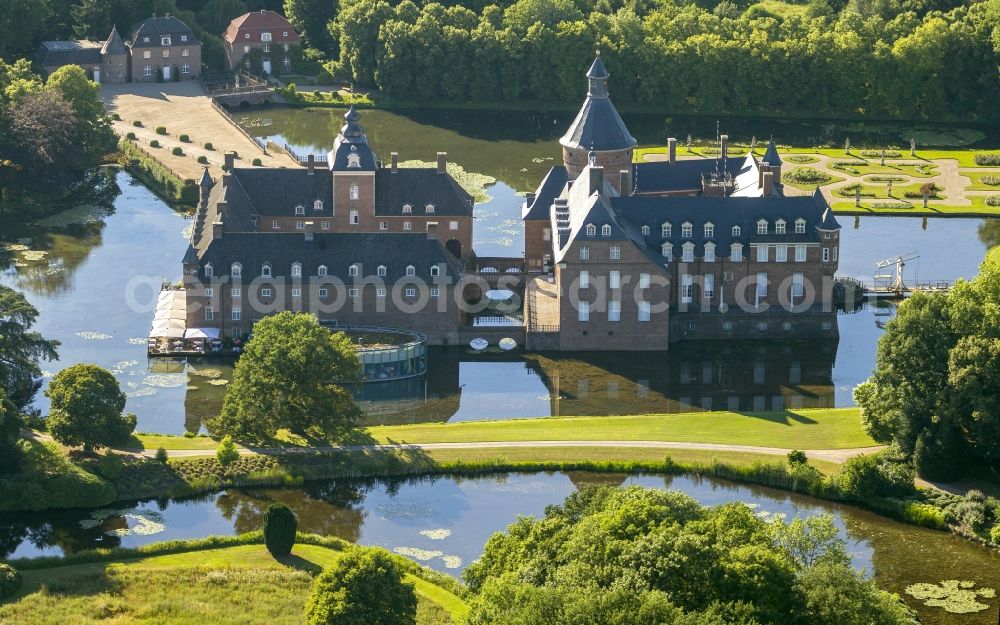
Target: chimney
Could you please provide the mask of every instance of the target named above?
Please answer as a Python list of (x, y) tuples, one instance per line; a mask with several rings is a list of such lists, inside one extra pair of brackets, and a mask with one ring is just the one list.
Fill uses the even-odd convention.
[(225, 219), (228, 211), (228, 203), (225, 201), (221, 201), (217, 203), (218, 218), (221, 220)]
[(313, 154), (309, 154), (307, 158), (307, 168), (309, 176), (315, 174), (315, 157)]
[(720, 138), (721, 145), (720, 146), (720, 158), (727, 158), (728, 135), (721, 135)]
[(223, 238), (223, 223), (220, 221), (216, 221), (212, 223), (212, 235), (214, 240), (218, 240)]
[(774, 193), (774, 174), (769, 171), (763, 174), (763, 184), (762, 184), (764, 196), (772, 196)]
[(426, 227), (427, 237), (428, 240), (437, 240), (438, 236), (437, 227), (437, 222), (428, 222)]
[(632, 195), (631, 173), (631, 169), (622, 169), (619, 173), (619, 192), (621, 196), (628, 196)]
[(310, 221), (306, 221), (304, 225), (305, 225), (305, 241), (314, 241), (314, 222)]
[(397, 173), (398, 169), (398, 152), (391, 152), (390, 157), (390, 167), (391, 173)]
[(224, 163), (223, 170), (229, 172), (234, 168), (235, 160), (235, 154), (231, 152), (227, 152), (224, 156)]
[(446, 159), (447, 153), (443, 152), (437, 152), (437, 173), (446, 173)]
[(758, 183), (760, 187), (764, 187), (764, 177), (766, 173), (771, 171), (769, 162), (764, 161), (760, 163), (759, 168), (759, 179)]
[(676, 138), (668, 138), (667, 143), (668, 163), (672, 164), (676, 162), (676, 150), (677, 142)]
[(599, 166), (588, 166), (589, 176), (589, 193), (592, 194), (595, 192), (601, 193), (603, 191), (604, 175), (604, 168)]

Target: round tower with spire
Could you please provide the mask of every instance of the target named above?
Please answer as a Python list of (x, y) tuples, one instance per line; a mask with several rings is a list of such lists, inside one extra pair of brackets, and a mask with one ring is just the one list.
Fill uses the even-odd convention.
[(588, 90), (586, 99), (581, 109), (565, 135), (560, 139), (564, 164), (571, 179), (575, 179), (591, 161), (611, 174), (608, 181), (617, 189), (619, 182), (616, 172), (631, 168), (636, 139), (631, 135), (610, 99), (607, 86), (609, 75), (598, 53), (587, 74)]

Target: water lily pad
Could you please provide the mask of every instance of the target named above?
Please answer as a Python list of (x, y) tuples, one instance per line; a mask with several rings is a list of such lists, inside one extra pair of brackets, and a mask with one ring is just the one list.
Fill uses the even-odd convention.
[(127, 340), (128, 343), (134, 345), (143, 345), (147, 344), (147, 338), (143, 337), (134, 337)]
[(442, 559), (446, 568), (451, 569), (457, 569), (461, 567), (463, 563), (463, 561), (461, 557), (453, 555), (444, 555)]
[(978, 612), (989, 609), (989, 605), (979, 601), (979, 599), (993, 599), (996, 595), (995, 589), (985, 587), (974, 590), (975, 582), (964, 580), (943, 580), (939, 584), (919, 583), (905, 587), (905, 592), (916, 599), (923, 601), (925, 606), (934, 607), (939, 607), (950, 613), (961, 614)]
[[(460, 165), (449, 161), (446, 166), (448, 172), (466, 192), (473, 196), (477, 204), (484, 204), (490, 202), (493, 198), (486, 192), (485, 187), (497, 183), (496, 178), (483, 174), (468, 172)], [(413, 160), (402, 161), (398, 166), (402, 168), (431, 168), (436, 167), (436, 163), (427, 161)]]
[(432, 540), (444, 540), (451, 536), (452, 532), (450, 529), (444, 528), (439, 529), (423, 530), (418, 533)]
[(107, 340), (113, 338), (113, 336), (109, 334), (99, 332), (87, 331), (83, 331), (81, 332), (77, 332), (76, 335), (86, 340)]
[(161, 374), (151, 374), (146, 376), (143, 381), (147, 386), (163, 388), (179, 388), (187, 385), (187, 378), (182, 374), (178, 373), (172, 374), (163, 373)]
[(409, 557), (419, 561), (427, 561), (437, 557), (445, 556), (443, 552), (435, 550), (428, 550), (412, 547), (397, 547), (392, 550), (397, 554)]
[(216, 386), (223, 386), (228, 384), (230, 380), (224, 379), (213, 379), (208, 381), (208, 384)]

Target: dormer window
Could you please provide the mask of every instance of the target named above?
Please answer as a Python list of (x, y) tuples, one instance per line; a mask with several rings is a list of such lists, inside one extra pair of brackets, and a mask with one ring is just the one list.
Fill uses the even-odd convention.
[(302, 277), (302, 265), (297, 262), (292, 264), (291, 271), (291, 277)]
[(412, 212), (412, 206), (409, 204), (404, 204), (402, 208), (402, 213), (405, 214), (411, 214)]
[(661, 225), (661, 235), (664, 237), (668, 237), (672, 236), (672, 223), (666, 222)]
[(714, 224), (710, 222), (704, 225), (704, 237), (709, 239), (714, 238)]
[(440, 275), (440, 267), (436, 265), (430, 267), (430, 274), (432, 277), (436, 277)]
[(322, 211), (324, 207), (323, 201), (321, 200), (315, 200), (313, 206), (313, 210), (316, 211)]
[(181, 41), (183, 42), (187, 42), (188, 40), (188, 36), (186, 35), (181, 35)]
[(245, 33), (245, 39), (249, 39), (248, 40), (251, 38), (251, 34), (248, 32), (249, 33)]
[(283, 37), (288, 37), (288, 31), (283, 31)]
[(757, 234), (763, 235), (768, 233), (768, 223), (766, 219), (762, 219), (757, 222)]
[(304, 215), (305, 211), (304, 206), (299, 205), (295, 207), (295, 215), (297, 216)]
[(150, 42), (150, 38), (148, 36), (144, 36), (143, 38), (143, 42), (145, 43), (149, 43)]
[(804, 234), (806, 229), (806, 220), (800, 218), (795, 221), (795, 234)]
[(327, 266), (321, 264), (318, 268), (317, 275), (321, 277), (324, 277), (328, 275), (328, 270)]
[(731, 232), (733, 237), (740, 236), (741, 234), (741, 227), (739, 226), (733, 226)]
[(782, 219), (778, 219), (775, 224), (775, 234), (786, 234), (786, 222)]
[(272, 272), (271, 265), (267, 264), (263, 264), (261, 268), (261, 276), (264, 277), (268, 277), (268, 278), (272, 276)]
[(716, 247), (714, 243), (709, 242), (705, 243), (703, 260), (706, 262), (715, 262), (716, 258), (716, 252), (715, 254)]
[(641, 228), (641, 234), (644, 236), (648, 236), (650, 233), (650, 227), (647, 225), (643, 225)]
[(349, 267), (348, 271), (348, 275), (352, 277), (357, 277), (359, 274), (359, 267), (357, 264), (353, 264)]
[(425, 207), (425, 213), (428, 214), (434, 214), (435, 212), (435, 206), (432, 204), (427, 204)]
[(207, 277), (213, 277), (214, 275), (214, 271), (213, 267), (211, 263), (207, 263), (204, 268), (204, 276)]
[(742, 255), (743, 248), (742, 244), (738, 243), (731, 244), (730, 257), (730, 262), (742, 262), (743, 258), (743, 253)]
[(694, 262), (694, 244), (690, 242), (685, 242), (682, 247), (682, 262)]
[(592, 224), (588, 224), (586, 227), (586, 234), (589, 236), (595, 236), (596, 234), (596, 226)]
[(666, 242), (661, 245), (661, 255), (669, 261), (673, 260), (672, 259), (672, 250), (673, 244)]
[(387, 273), (387, 269), (385, 265), (380, 265), (377, 269), (377, 275), (381, 277), (385, 277)]
[(406, 276), (415, 276), (415, 267), (409, 264), (406, 268)]
[(237, 278), (241, 277), (242, 267), (240, 263), (233, 263), (231, 266), (231, 275), (233, 278)]
[(161, 45), (166, 46), (170, 46), (171, 44), (171, 38), (168, 34), (167, 36), (162, 36), (161, 39)]
[(682, 224), (682, 238), (691, 238), (693, 235), (693, 226), (690, 222), (686, 222)]

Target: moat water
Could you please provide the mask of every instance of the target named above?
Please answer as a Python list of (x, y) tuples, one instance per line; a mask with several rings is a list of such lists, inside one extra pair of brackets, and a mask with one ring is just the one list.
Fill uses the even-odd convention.
[(974, 581), (978, 587), (1000, 588), (1000, 560), (995, 553), (949, 534), (898, 523), (862, 510), (771, 489), (687, 476), (672, 477), (609, 475), (582, 473), (542, 473), (493, 476), (325, 482), (298, 489), (270, 490), (231, 490), (198, 499), (127, 504), (100, 511), (72, 511), (0, 516), (0, 559), (62, 554), (99, 546), (135, 546), (165, 540), (239, 533), (259, 528), (265, 507), (277, 500), (294, 509), (302, 531), (338, 536), (351, 541), (388, 548), (455, 576), (480, 555), (487, 538), (523, 515), (542, 516), (546, 505), (557, 504), (583, 484), (632, 484), (683, 491), (707, 506), (736, 501), (751, 505), (762, 518), (791, 518), (831, 513), (855, 565), (873, 575), (883, 587), (902, 595), (927, 624), (995, 624), (999, 599), (983, 600), (990, 608), (977, 614), (957, 615), (924, 606), (903, 592), (909, 584), (956, 579)]

